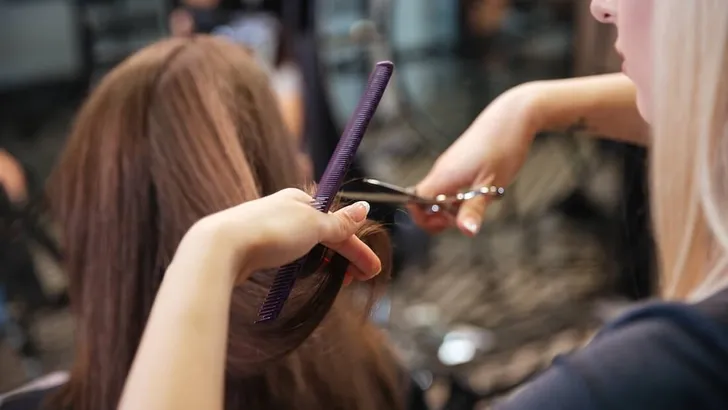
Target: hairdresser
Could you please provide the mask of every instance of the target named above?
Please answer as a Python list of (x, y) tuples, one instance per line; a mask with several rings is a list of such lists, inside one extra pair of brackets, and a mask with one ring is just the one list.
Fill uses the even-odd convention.
[(322, 243), (351, 261), (347, 279), (367, 280), (377, 275), (381, 269), (381, 261), (355, 234), (365, 221), (369, 210), (368, 203), (359, 202), (329, 214), (323, 214), (310, 206), (311, 197), (300, 190), (287, 189), (266, 197), (246, 203), (206, 217), (195, 224), (183, 238), (165, 274), (127, 381), (119, 408), (123, 410), (196, 409), (222, 409), (228, 324), (232, 290), (235, 284), (246, 280), (254, 271), (283, 265), (304, 255), (318, 243)]
[[(585, 123), (593, 135), (607, 136), (615, 140), (648, 146), (651, 151), (651, 194), (654, 235), (658, 249), (661, 296), (673, 303), (656, 303), (637, 309), (606, 327), (584, 350), (561, 359), (497, 409), (728, 409), (728, 202), (725, 182), (728, 177), (728, 7), (726, 0), (591, 0), (591, 13), (602, 23), (615, 25), (619, 35), (615, 46), (624, 60), (623, 73), (563, 80), (528, 83), (509, 90), (491, 103), (438, 161), (416, 188), (423, 196), (457, 192), (462, 188), (510, 184), (523, 164), (535, 134), (540, 131), (564, 129), (576, 123)], [(463, 204), (455, 219), (411, 209), (418, 224), (434, 233), (455, 225), (468, 236), (479, 232), (488, 203), (483, 196)]]

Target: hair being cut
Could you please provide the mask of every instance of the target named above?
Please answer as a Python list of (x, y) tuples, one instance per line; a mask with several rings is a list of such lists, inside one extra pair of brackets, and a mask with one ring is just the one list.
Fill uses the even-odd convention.
[[(137, 53), (111, 72), (96, 88), (79, 113), (71, 137), (54, 174), (49, 191), (53, 214), (61, 226), (72, 307), (76, 322), (76, 355), (70, 381), (51, 404), (71, 410), (108, 410), (115, 409), (163, 275), (184, 233), (198, 220), (207, 215), (256, 198), (305, 183), (297, 166), (295, 142), (286, 129), (265, 75), (245, 50), (224, 40), (201, 36), (164, 40)], [(365, 303), (360, 303), (353, 291), (339, 292), (343, 267), (333, 263), (298, 281), (278, 326), (260, 327), (252, 324), (275, 272), (257, 272), (234, 292), (230, 318), (225, 397), (226, 409), (401, 409), (406, 388), (381, 334), (362, 317)], [(371, 223), (359, 233), (381, 257), (385, 269), (373, 285), (374, 289), (387, 279), (390, 253), (387, 235)]]

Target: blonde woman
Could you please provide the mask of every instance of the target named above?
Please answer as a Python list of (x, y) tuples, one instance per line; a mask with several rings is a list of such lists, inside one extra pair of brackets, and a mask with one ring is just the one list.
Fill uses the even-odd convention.
[[(505, 93), (488, 107), (458, 141), (442, 155), (417, 189), (422, 194), (452, 193), (463, 187), (510, 183), (521, 166), (535, 132), (545, 128), (565, 127), (582, 119), (597, 134), (650, 147), (653, 230), (659, 253), (660, 293), (669, 303), (652, 304), (630, 313), (605, 328), (583, 351), (561, 359), (497, 409), (728, 409), (728, 189), (725, 181), (728, 176), (728, 0), (592, 0), (591, 11), (600, 22), (616, 25), (619, 35), (615, 46), (624, 59), (623, 73), (592, 77), (526, 84)], [(454, 223), (469, 236), (478, 232), (487, 203), (475, 199), (461, 208)], [(417, 222), (434, 233), (452, 225), (452, 221), (413, 210)]]

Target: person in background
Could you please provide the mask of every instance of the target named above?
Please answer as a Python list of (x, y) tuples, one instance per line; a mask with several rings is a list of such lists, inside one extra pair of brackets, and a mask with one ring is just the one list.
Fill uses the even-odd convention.
[(170, 29), (173, 36), (188, 36), (194, 33), (208, 33), (225, 37), (253, 50), (268, 70), (273, 88), (276, 93), (284, 120), (301, 149), (297, 156), (305, 174), (313, 179), (313, 166), (310, 158), (303, 148), (303, 81), (302, 76), (292, 56), (290, 31), (284, 28), (281, 21), (282, 11), (281, 1), (271, 0), (256, 2), (246, 2), (239, 0), (183, 0), (183, 6), (174, 10), (170, 16)]

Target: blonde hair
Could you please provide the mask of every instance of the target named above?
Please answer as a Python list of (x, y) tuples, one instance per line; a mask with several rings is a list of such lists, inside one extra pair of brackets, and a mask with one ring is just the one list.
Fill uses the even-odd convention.
[(652, 123), (654, 134), (651, 163), (651, 190), (655, 237), (658, 247), (662, 295), (669, 299), (701, 299), (728, 285), (728, 187), (724, 181), (728, 176), (728, 0), (660, 0), (654, 2), (654, 70)]

